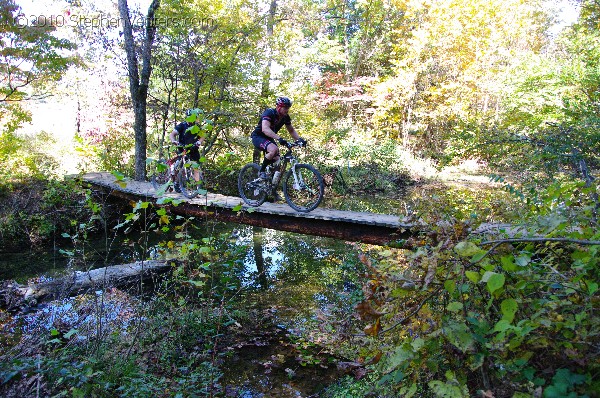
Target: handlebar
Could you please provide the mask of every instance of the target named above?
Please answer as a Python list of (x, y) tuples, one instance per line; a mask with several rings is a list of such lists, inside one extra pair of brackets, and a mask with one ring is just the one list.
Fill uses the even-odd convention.
[(286, 148), (291, 149), (294, 147), (305, 147), (307, 146), (307, 142), (305, 140), (304, 142), (297, 140), (299, 141), (291, 142), (293, 143), (287, 142)]
[(200, 147), (201, 145), (200, 143), (196, 142), (195, 143), (187, 144), (175, 143), (171, 143), (170, 146), (173, 146), (185, 148), (190, 148), (195, 146), (196, 147)]

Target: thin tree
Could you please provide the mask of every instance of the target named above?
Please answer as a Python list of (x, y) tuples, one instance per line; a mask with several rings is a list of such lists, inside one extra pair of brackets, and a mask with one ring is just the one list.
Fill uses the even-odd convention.
[(146, 178), (146, 149), (147, 145), (146, 122), (146, 109), (149, 83), (151, 72), (151, 50), (156, 32), (156, 24), (154, 18), (155, 13), (160, 4), (160, 0), (153, 0), (148, 9), (145, 24), (145, 34), (142, 41), (141, 58), (141, 71), (138, 60), (127, 0), (118, 0), (118, 5), (121, 18), (123, 25), (123, 33), (126, 51), (130, 91), (134, 112), (135, 156), (135, 180), (143, 182)]

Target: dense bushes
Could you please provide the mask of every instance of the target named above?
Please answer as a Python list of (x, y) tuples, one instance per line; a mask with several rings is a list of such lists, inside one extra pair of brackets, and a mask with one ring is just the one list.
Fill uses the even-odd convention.
[(56, 180), (58, 179), (35, 179), (23, 180), (0, 186), (0, 245), (6, 251), (35, 247), (40, 247), (60, 237), (61, 233), (69, 230), (72, 222), (86, 218), (89, 212), (86, 206), (86, 195), (74, 179)]

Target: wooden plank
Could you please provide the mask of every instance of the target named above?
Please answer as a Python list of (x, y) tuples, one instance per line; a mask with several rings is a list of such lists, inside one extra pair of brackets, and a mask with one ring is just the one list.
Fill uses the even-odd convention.
[[(383, 245), (400, 240), (407, 240), (421, 231), (420, 227), (414, 225), (401, 223), (398, 216), (363, 212), (356, 212), (322, 208), (318, 208), (308, 213), (296, 212), (286, 204), (274, 203), (266, 203), (259, 207), (250, 209), (240, 198), (211, 193), (189, 200), (177, 193), (167, 193), (162, 196), (183, 201), (177, 206), (167, 206), (172, 213), (182, 215), (193, 215), (197, 217), (211, 217), (219, 220), (304, 234), (315, 235), (379, 245)], [(95, 186), (105, 188), (111, 195), (132, 200), (142, 199), (155, 202), (158, 198), (150, 182), (140, 182), (129, 180), (119, 183), (111, 173), (90, 173), (83, 176), (83, 180)], [(232, 211), (242, 203), (242, 211)]]

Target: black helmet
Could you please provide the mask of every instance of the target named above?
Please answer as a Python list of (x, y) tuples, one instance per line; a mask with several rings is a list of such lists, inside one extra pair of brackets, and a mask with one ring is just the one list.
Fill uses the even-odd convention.
[(288, 108), (292, 106), (292, 101), (287, 97), (282, 96), (277, 98), (276, 103), (277, 106), (281, 106), (280, 105)]

